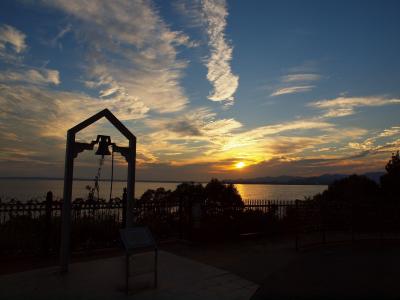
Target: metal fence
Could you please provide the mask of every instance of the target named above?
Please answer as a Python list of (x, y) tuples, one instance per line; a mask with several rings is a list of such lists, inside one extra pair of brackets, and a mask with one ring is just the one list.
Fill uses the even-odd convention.
[[(351, 241), (374, 238), (385, 239), (400, 239), (400, 205), (392, 203), (358, 203), (298, 201), (245, 200), (243, 205), (225, 205), (205, 202), (199, 205), (183, 199), (169, 201), (144, 202), (136, 199), (133, 210), (136, 224), (149, 226), (157, 239), (179, 238), (184, 239), (217, 239), (241, 236), (241, 234), (256, 233), (282, 235), (292, 235), (295, 239), (296, 248), (300, 249), (313, 245), (341, 241)], [(42, 254), (55, 253), (59, 250), (61, 212), (62, 202), (53, 200), (50, 192), (44, 202), (31, 201), (23, 204), (14, 200), (4, 203), (0, 202), (0, 254), (22, 254), (27, 253)], [(126, 196), (108, 201), (85, 201), (77, 198), (72, 204), (72, 250), (77, 251), (87, 251), (98, 248), (114, 247), (120, 244), (118, 230), (125, 225)]]
[(367, 240), (377, 240), (381, 242), (400, 240), (400, 204), (386, 201), (353, 203), (328, 201), (322, 202), (305, 201), (307, 202), (297, 202), (294, 211), (295, 218), (296, 248), (299, 249), (317, 245), (322, 245), (330, 243), (336, 243), (351, 242)]
[[(290, 201), (245, 200), (245, 205), (228, 206), (224, 205), (211, 205), (193, 206), (191, 202), (183, 199), (174, 200), (151, 202), (135, 201), (134, 212), (136, 224), (149, 226), (152, 231), (158, 239), (176, 238), (190, 239), (201, 233), (193, 228), (197, 218), (201, 218), (202, 233), (205, 238), (217, 235), (234, 235), (242, 233), (266, 230), (266, 226), (272, 229), (272, 220), (285, 220)], [(53, 201), (52, 194), (48, 193), (45, 202), (31, 201), (24, 203), (13, 200), (6, 202), (0, 202), (0, 253), (16, 254), (23, 253), (42, 253), (57, 252), (59, 247), (62, 201)], [(107, 201), (83, 201), (83, 199), (76, 199), (72, 204), (72, 247), (74, 251), (117, 246), (119, 242), (118, 230), (124, 226), (125, 218), (126, 200), (125, 196)], [(195, 207), (199, 207), (201, 211), (196, 213)]]

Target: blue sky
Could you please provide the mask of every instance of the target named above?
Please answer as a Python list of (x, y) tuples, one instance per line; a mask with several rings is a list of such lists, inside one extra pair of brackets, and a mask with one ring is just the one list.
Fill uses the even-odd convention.
[[(107, 107), (131, 129), (138, 139), (138, 179), (206, 180), (211, 177), (230, 178), (282, 175), (316, 175), (326, 173), (350, 173), (382, 170), (391, 153), (399, 148), (400, 76), (400, 20), (397, 15), (400, 5), (397, 1), (226, 1), (219, 0), (129, 1), (49, 1), (4, 1), (0, 2), (0, 148), (0, 170), (3, 176), (62, 176), (66, 130), (96, 112)], [(85, 152), (77, 161), (77, 176), (88, 177), (95, 173), (96, 158)], [(90, 142), (98, 133), (116, 134), (104, 121), (82, 132), (80, 139)], [(118, 157), (118, 174), (122, 177), (125, 171), (124, 161)], [(123, 139), (117, 135), (113, 139), (123, 145)]]

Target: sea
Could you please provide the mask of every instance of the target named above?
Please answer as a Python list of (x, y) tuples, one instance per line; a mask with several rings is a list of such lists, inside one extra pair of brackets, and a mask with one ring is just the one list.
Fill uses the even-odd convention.
[[(62, 198), (63, 190), (63, 180), (53, 179), (0, 179), (0, 197), (1, 201), (7, 201), (11, 199), (15, 199), (24, 202), (31, 199), (44, 200), (47, 192), (52, 190), (55, 199)], [(266, 184), (235, 184), (235, 185), (243, 200), (261, 199), (272, 200), (290, 200), (303, 199), (321, 192), (328, 187), (325, 185), (288, 185)], [(135, 189), (135, 197), (140, 197), (147, 189), (155, 189), (162, 187), (168, 190), (174, 190), (179, 183), (163, 182), (136, 182)], [(78, 198), (86, 198), (88, 193), (87, 186), (93, 186), (93, 181), (85, 180), (74, 180), (73, 185), (73, 199)], [(100, 198), (108, 199), (110, 192), (110, 181), (101, 181), (99, 185), (99, 192)], [(113, 182), (112, 197), (121, 197), (123, 192), (123, 188), (126, 187), (126, 182), (117, 181)]]

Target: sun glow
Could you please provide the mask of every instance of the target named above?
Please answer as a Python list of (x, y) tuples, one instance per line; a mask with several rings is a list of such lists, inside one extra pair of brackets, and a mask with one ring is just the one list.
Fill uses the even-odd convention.
[(245, 167), (245, 163), (241, 161), (235, 164), (235, 168), (239, 169), (243, 169), (241, 168)]

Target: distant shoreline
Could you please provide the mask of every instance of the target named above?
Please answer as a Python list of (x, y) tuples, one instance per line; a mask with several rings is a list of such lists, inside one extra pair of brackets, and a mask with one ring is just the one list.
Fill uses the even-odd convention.
[[(268, 182), (255, 182), (249, 181), (249, 182), (238, 180), (239, 181), (227, 180), (223, 180), (221, 181), (227, 184), (238, 184), (261, 185), (328, 185), (325, 183), (290, 183)], [(0, 180), (49, 180), (60, 181), (64, 180), (63, 178), (45, 177), (0, 177)], [(166, 180), (136, 180), (136, 182), (153, 183), (161, 182), (164, 183), (174, 183), (178, 184), (186, 182), (202, 183), (206, 183), (208, 182), (194, 181), (188, 181)], [(74, 178), (74, 180), (79, 181), (93, 181), (93, 179), (87, 178)], [(114, 182), (125, 182), (127, 179), (114, 179)], [(99, 181), (104, 182), (110, 181), (109, 177), (104, 179), (100, 179)]]
[[(54, 181), (64, 180), (64, 178), (44, 177), (0, 177), (0, 180), (56, 180)], [(165, 180), (136, 180), (136, 182), (146, 182), (153, 183), (155, 182), (172, 183), (193, 182), (198, 183), (202, 183), (204, 182), (189, 181), (185, 181)], [(74, 178), (74, 180), (79, 181), (93, 181), (93, 178)], [(118, 182), (124, 182), (127, 180), (125, 179), (113, 179), (113, 181)], [(110, 178), (102, 178), (98, 180), (101, 181), (110, 181)]]
[[(306, 177), (285, 175), (272, 177), (271, 176), (252, 178), (222, 179), (220, 181), (226, 184), (235, 184), (258, 185), (271, 185), (298, 186), (302, 185), (307, 186), (327, 186), (338, 180), (345, 178), (352, 174), (328, 174), (330, 173), (317, 176)], [(135, 182), (150, 183), (171, 183), (175, 184), (186, 183), (196, 183), (207, 184), (208, 181), (177, 180), (162, 180), (140, 179)], [(34, 177), (12, 176), (2, 176), (0, 180), (46, 180), (63, 181), (63, 177)], [(365, 176), (377, 183), (380, 183), (380, 178), (385, 172), (375, 171), (377, 172), (370, 172), (359, 175)], [(93, 178), (74, 178), (75, 181), (93, 181)], [(114, 182), (126, 182), (125, 178), (114, 179)], [(105, 182), (110, 181), (110, 178), (101, 178), (100, 181)]]

